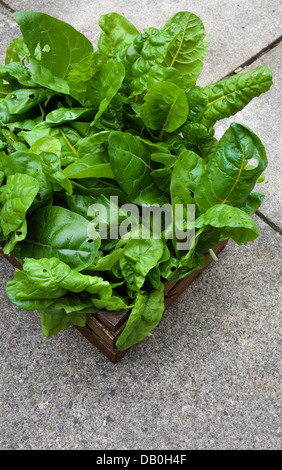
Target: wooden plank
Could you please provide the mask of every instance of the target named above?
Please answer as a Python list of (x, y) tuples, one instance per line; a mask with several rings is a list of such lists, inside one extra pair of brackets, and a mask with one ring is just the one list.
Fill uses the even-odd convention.
[(16, 268), (22, 270), (22, 264), (14, 257), (10, 255), (7, 255), (3, 253), (3, 249), (1, 247), (0, 250), (0, 255), (2, 256), (6, 259)]
[(130, 312), (130, 310), (115, 311), (111, 311), (101, 310), (97, 315), (98, 320), (106, 326), (112, 331), (117, 331), (124, 322), (128, 319)]
[(92, 331), (88, 326), (84, 327), (82, 327), (76, 326), (76, 328), (82, 335), (86, 337), (86, 338), (89, 342), (100, 350), (104, 356), (106, 356), (114, 365), (118, 362), (124, 357), (128, 350), (122, 351), (120, 351), (116, 348), (112, 348)]

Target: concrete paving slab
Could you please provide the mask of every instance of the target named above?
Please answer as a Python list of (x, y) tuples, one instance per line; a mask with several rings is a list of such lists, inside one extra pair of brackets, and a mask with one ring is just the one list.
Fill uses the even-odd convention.
[(210, 450), (249, 449), (254, 450), (281, 449), (280, 419), (281, 401), (281, 388), (279, 380), (281, 369), (281, 294), (280, 281), (281, 239), (279, 234), (254, 215), (260, 231), (260, 238), (246, 246), (239, 247), (231, 241), (222, 253), (219, 261), (212, 264), (166, 312), (161, 323), (152, 336), (135, 346), (117, 365), (113, 365), (76, 330), (71, 328), (48, 340), (42, 336), (38, 313), (21, 311), (9, 302), (5, 294), (5, 282), (13, 276), (13, 268), (4, 260), (0, 260), (1, 342), (1, 388), (0, 407), (1, 449), (45, 450), (132, 450), (170, 450), (206, 449)]
[[(280, 0), (249, 0), (245, 2), (238, 0), (212, 0), (206, 1), (192, 0), (188, 2), (183, 0), (170, 0), (166, 2), (159, 0), (152, 2), (148, 0), (137, 0), (133, 2), (129, 0), (118, 1), (114, 0), (85, 0), (79, 3), (75, 0), (68, 0), (68, 2), (53, 0), (44, 1), (40, 0), (7, 0), (6, 3), (15, 10), (23, 10), (42, 11), (70, 23), (88, 37), (95, 46), (100, 34), (100, 29), (98, 25), (98, 19), (103, 14), (114, 11), (124, 15), (139, 29), (151, 26), (162, 27), (169, 17), (179, 11), (189, 10), (201, 18), (205, 26), (210, 45), (201, 77), (198, 85), (204, 85), (212, 81), (216, 81), (240, 65), (274, 40), (281, 34), (282, 12), (282, 5)], [(10, 22), (6, 26), (9, 30)]]
[(6, 50), (13, 38), (21, 35), (20, 29), (11, 16), (10, 12), (0, 4), (0, 63), (4, 65)]
[(250, 70), (262, 65), (269, 67), (273, 75), (273, 84), (271, 88), (268, 92), (253, 100), (241, 111), (232, 117), (218, 122), (215, 127), (218, 139), (222, 135), (232, 122), (235, 122), (247, 125), (258, 135), (265, 147), (268, 159), (268, 166), (265, 172), (265, 181), (255, 186), (255, 190), (265, 194), (265, 198), (260, 209), (261, 212), (272, 222), (282, 230), (282, 187), (281, 183), (282, 179), (281, 153), (282, 143), (282, 102), (281, 98), (282, 78), (282, 42), (274, 48), (243, 70), (244, 71)]

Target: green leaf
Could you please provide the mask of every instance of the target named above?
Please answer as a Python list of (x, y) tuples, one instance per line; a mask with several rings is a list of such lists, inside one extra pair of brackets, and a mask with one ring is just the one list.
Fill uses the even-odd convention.
[(128, 196), (131, 202), (137, 204), (163, 204), (167, 202), (167, 197), (157, 187), (151, 174), (152, 169), (150, 165), (150, 153), (144, 144), (137, 138), (129, 133), (115, 132), (111, 132), (109, 139), (109, 153), (112, 170), (118, 183)]
[(209, 160), (217, 145), (217, 140), (214, 136), (215, 131), (212, 127), (208, 128), (202, 124), (196, 123), (187, 122), (182, 126), (181, 130), (188, 147), (207, 161)]
[(59, 108), (52, 111), (46, 115), (45, 120), (47, 127), (52, 125), (57, 126), (60, 124), (69, 123), (67, 122), (74, 121), (80, 119), (81, 121), (91, 119), (94, 114), (93, 108)]
[[(226, 204), (241, 207), (255, 185), (259, 175), (263, 172), (267, 165), (267, 160), (264, 147), (258, 137), (248, 128), (240, 124), (232, 123), (230, 127), (221, 138), (217, 146), (206, 167), (206, 171), (200, 179), (195, 192), (195, 201), (200, 210), (203, 211), (216, 204)], [(248, 169), (248, 164), (251, 159), (256, 159), (258, 164), (256, 168)]]
[(19, 259), (30, 258), (40, 259), (56, 257), (67, 264), (73, 269), (80, 271), (92, 264), (100, 245), (100, 238), (90, 239), (88, 235), (88, 228), (89, 222), (83, 217), (62, 207), (56, 206), (47, 206), (39, 209), (31, 214), (29, 218), (29, 224), (27, 237), (19, 246), (17, 255)]
[(23, 266), (23, 269), (26, 274), (27, 278), (33, 285), (42, 290), (45, 290), (51, 293), (56, 291), (60, 288), (76, 293), (80, 293), (84, 291), (97, 296), (102, 299), (109, 299), (113, 293), (109, 282), (104, 280), (100, 277), (81, 274), (75, 270), (71, 269), (69, 265), (54, 257), (55, 258), (30, 259), (26, 259)]
[(112, 50), (119, 48), (125, 44), (130, 44), (139, 34), (138, 30), (127, 19), (121, 15), (114, 12), (112, 12), (101, 16), (99, 20), (99, 25), (105, 34), (109, 39)]
[(64, 175), (69, 178), (75, 179), (88, 178), (103, 178), (114, 179), (115, 177), (112, 171), (110, 163), (104, 161), (100, 158), (99, 154), (89, 154), (73, 163), (67, 166), (63, 171)]
[(93, 126), (101, 116), (108, 106), (113, 98), (119, 90), (122, 84), (125, 74), (125, 69), (121, 63), (113, 59), (109, 61), (102, 66), (100, 71), (93, 75), (92, 79), (91, 79), (87, 88), (87, 93), (90, 98), (91, 102), (98, 105), (99, 107), (98, 111), (95, 116), (93, 123)]
[(137, 294), (136, 301), (130, 315), (125, 328), (119, 337), (116, 344), (119, 350), (125, 350), (144, 339), (159, 323), (162, 317), (164, 310), (164, 298), (163, 289), (158, 290), (153, 290), (148, 293), (141, 294)]
[(186, 12), (179, 12), (172, 16), (166, 23), (165, 27), (176, 24), (181, 26), (181, 30), (176, 39), (176, 40), (168, 51), (165, 61), (166, 66), (170, 67), (174, 67), (184, 75), (187, 86), (194, 86), (202, 70), (203, 65), (203, 61), (206, 55), (207, 49), (209, 42), (203, 40), (206, 34), (202, 21), (193, 13), (185, 11)]
[(63, 308), (56, 308), (56, 306), (51, 306), (40, 311), (41, 327), (42, 331), (45, 337), (49, 338), (50, 337), (58, 334), (62, 330), (66, 329), (73, 325), (76, 325), (82, 327), (86, 326), (86, 313), (78, 312), (66, 313)]
[(38, 181), (39, 187), (38, 193), (31, 206), (30, 210), (34, 210), (39, 207), (51, 201), (53, 193), (51, 184), (49, 180), (49, 172), (44, 172), (42, 161), (40, 157), (36, 154), (31, 152), (23, 151), (15, 152), (5, 159), (5, 172), (6, 176), (9, 176), (17, 174), (28, 175)]
[(84, 106), (88, 107), (93, 105), (91, 98), (87, 93), (88, 86), (93, 76), (99, 71), (100, 71), (102, 66), (108, 59), (105, 55), (100, 53), (97, 51), (88, 56), (81, 60), (72, 68), (67, 77), (70, 95), (72, 96)]
[(197, 87), (188, 92), (187, 95), (190, 111), (188, 118), (191, 121), (200, 123), (208, 127), (212, 127), (216, 121), (223, 119), (235, 114), (246, 106), (252, 99), (269, 90), (272, 84), (272, 73), (266, 66), (260, 66), (255, 69), (247, 72), (234, 75), (217, 83), (208, 85), (203, 88)]
[(39, 190), (39, 185), (36, 179), (28, 175), (20, 174), (16, 173), (16, 174), (8, 176), (6, 185), (2, 189), (0, 199), (0, 204), (2, 204), (1, 215), (1, 225), (4, 236), (6, 236), (15, 231), (21, 226), (25, 219), (27, 211), (31, 205)]
[[(13, 62), (5, 65), (0, 65), (0, 78), (4, 79), (12, 84), (18, 88), (20, 88), (19, 85), (20, 84), (27, 87), (36, 87), (36, 83), (32, 80), (30, 70), (21, 63), (17, 62)], [(17, 86), (12, 83), (16, 80), (18, 82)]]
[(164, 247), (162, 240), (158, 239), (132, 239), (126, 244), (119, 262), (122, 273), (126, 280), (133, 290), (139, 291), (143, 285), (148, 272), (156, 265), (163, 255)]
[(93, 47), (90, 41), (82, 34), (70, 25), (45, 13), (18, 11), (12, 15), (19, 25), (26, 45), (30, 53), (31, 58), (38, 60), (38, 50), (40, 50), (40, 59), (39, 64), (50, 71), (55, 77), (64, 78), (74, 65), (87, 56), (93, 51)]
[(116, 296), (113, 296), (109, 299), (96, 299), (92, 296), (92, 302), (95, 307), (99, 310), (105, 309), (109, 311), (114, 311), (127, 310), (129, 307), (127, 303), (120, 297)]
[(217, 204), (209, 209), (199, 217), (196, 220), (195, 225), (196, 229), (201, 229), (201, 232), (209, 226), (220, 229), (220, 233), (223, 238), (232, 238), (238, 245), (245, 244), (250, 241), (254, 240), (258, 237), (259, 233), (258, 229), (253, 219), (245, 212), (239, 208), (226, 205)]
[(261, 205), (263, 201), (265, 196), (262, 194), (254, 192), (252, 192), (246, 199), (240, 209), (244, 211), (248, 214), (251, 215), (255, 213), (259, 208)]
[(172, 174), (170, 190), (171, 190), (171, 200), (173, 205), (178, 204), (186, 205), (195, 203), (193, 195), (196, 190), (200, 178), (205, 170), (205, 163), (198, 155), (191, 151), (187, 150), (180, 154), (177, 161), (174, 166)]
[(29, 57), (30, 70), (32, 79), (35, 83), (40, 85), (50, 90), (60, 93), (65, 94), (69, 94), (69, 88), (68, 84), (66, 80), (60, 77), (55, 76), (47, 67), (45, 67), (39, 62), (35, 59)]
[(0, 119), (3, 123), (15, 121), (24, 119), (33, 112), (35, 107), (35, 112), (40, 112), (38, 106), (39, 104), (44, 102), (47, 103), (52, 96), (53, 92), (46, 90), (42, 88), (21, 88), (23, 89), (18, 89), (8, 94), (5, 98), (0, 101)]
[(14, 278), (7, 282), (6, 291), (9, 300), (19, 307), (21, 309), (28, 311), (32, 311), (47, 307), (53, 303), (55, 299), (60, 297), (66, 293), (66, 289), (59, 287), (51, 292), (47, 292), (49, 290), (40, 288), (33, 283), (27, 276), (25, 272), (16, 269), (14, 274)]
[(179, 128), (186, 121), (188, 113), (188, 104), (184, 90), (183, 90), (176, 85), (170, 82), (160, 82), (162, 83), (157, 83), (150, 88), (144, 98), (144, 103), (141, 107), (141, 117), (146, 126), (151, 129), (160, 131), (160, 141), (164, 132), (172, 132)]

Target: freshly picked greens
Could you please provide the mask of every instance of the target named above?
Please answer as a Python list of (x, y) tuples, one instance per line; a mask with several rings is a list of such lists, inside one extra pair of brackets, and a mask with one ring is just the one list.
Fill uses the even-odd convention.
[[(114, 311), (130, 309), (128, 322), (117, 343), (118, 349), (123, 350), (142, 340), (160, 322), (164, 309), (164, 283), (168, 280), (178, 280), (203, 267), (205, 254), (221, 240), (232, 238), (239, 246), (258, 238), (259, 232), (251, 215), (259, 208), (264, 196), (252, 190), (262, 180), (267, 161), (264, 147), (259, 138), (246, 126), (232, 123), (218, 142), (215, 137), (214, 126), (217, 121), (235, 114), (254, 98), (267, 91), (273, 82), (270, 70), (263, 66), (202, 87), (196, 85), (208, 47), (203, 23), (191, 12), (180, 12), (172, 16), (161, 29), (150, 27), (140, 32), (124, 17), (116, 13), (104, 14), (99, 21), (101, 32), (96, 51), (87, 38), (70, 25), (43, 13), (18, 12), (13, 15), (20, 27), (23, 36), (13, 40), (7, 50), (5, 62), (0, 69), (0, 243), (5, 254), (11, 254), (23, 262), (23, 271), (16, 270), (13, 280), (7, 282), (7, 296), (22, 310), (40, 311), (42, 330), (47, 338), (72, 325), (85, 326), (86, 315), (104, 309)], [(178, 207), (194, 207), (192, 243), (186, 249), (180, 242)], [(170, 207), (170, 223), (161, 215), (155, 226), (150, 209)], [(182, 229), (191, 229), (191, 220), (184, 210), (180, 217)], [(149, 211), (145, 222), (143, 209)]]

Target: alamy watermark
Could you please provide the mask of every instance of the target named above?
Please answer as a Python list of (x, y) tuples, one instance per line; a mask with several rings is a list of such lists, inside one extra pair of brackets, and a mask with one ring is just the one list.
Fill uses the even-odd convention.
[(95, 239), (99, 237), (104, 240), (127, 238), (145, 239), (149, 238), (158, 239), (173, 239), (177, 250), (188, 250), (193, 246), (195, 231), (195, 205), (191, 204), (183, 205), (184, 204), (145, 205), (140, 206), (129, 203), (119, 206), (118, 201), (118, 196), (111, 196), (108, 205), (98, 204), (92, 204), (88, 209), (87, 215), (94, 218), (89, 224), (87, 233), (90, 239)]

